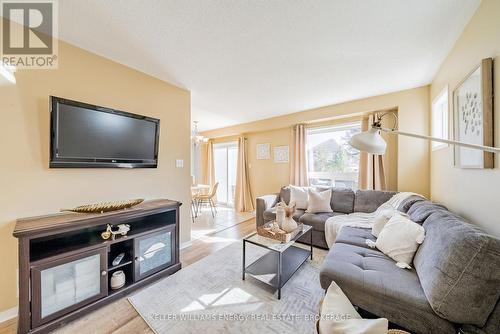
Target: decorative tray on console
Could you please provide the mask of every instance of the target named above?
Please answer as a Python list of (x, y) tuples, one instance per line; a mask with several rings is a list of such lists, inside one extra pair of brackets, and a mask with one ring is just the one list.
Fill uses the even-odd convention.
[(262, 226), (257, 227), (257, 234), (264, 237), (276, 240), (282, 243), (286, 243), (290, 242), (293, 238), (303, 231), (303, 224), (299, 222), (297, 228), (292, 231), (288, 233), (282, 230), (278, 231), (272, 231), (271, 228), (272, 224), (277, 222), (273, 221), (267, 223)]
[(68, 211), (80, 213), (101, 213), (126, 209), (130, 208), (143, 202), (145, 199), (134, 199), (130, 200), (117, 201), (109, 202), (105, 202), (93, 204), (79, 206), (72, 209), (61, 209), (61, 211)]

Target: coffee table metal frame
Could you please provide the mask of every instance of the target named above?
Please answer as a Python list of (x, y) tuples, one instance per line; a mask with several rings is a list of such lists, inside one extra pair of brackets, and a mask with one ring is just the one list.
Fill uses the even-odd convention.
[[(243, 239), (243, 252), (242, 279), (245, 280), (245, 274), (248, 274), (257, 279), (277, 289), (278, 293), (278, 299), (281, 299), (281, 289), (308, 258), (313, 259), (312, 227), (308, 225), (303, 225), (303, 231), (286, 244), (269, 238), (260, 236), (256, 233), (251, 234)], [(246, 244), (249, 243), (258, 246), (270, 251), (260, 257), (248, 266), (246, 264)], [(294, 245), (297, 240), (308, 233), (310, 234), (310, 243), (309, 241), (310, 250), (298, 247)]]

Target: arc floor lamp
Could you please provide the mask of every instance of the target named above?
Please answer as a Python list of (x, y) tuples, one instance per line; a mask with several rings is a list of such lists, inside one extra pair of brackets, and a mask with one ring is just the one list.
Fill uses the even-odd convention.
[[(417, 138), (444, 143), (464, 147), (481, 150), (487, 152), (500, 154), (500, 148), (473, 144), (457, 141), (410, 133), (397, 130), (396, 128), (398, 121), (397, 115), (393, 112), (386, 112), (375, 119), (369, 130), (358, 134), (354, 135), (349, 142), (351, 146), (361, 151), (377, 155), (381, 155), (385, 154), (387, 146), (385, 140), (381, 137), (380, 132), (382, 131), (390, 134), (399, 135)], [(387, 116), (391, 116), (395, 118), (393, 129), (383, 128), (381, 123), (383, 118)]]

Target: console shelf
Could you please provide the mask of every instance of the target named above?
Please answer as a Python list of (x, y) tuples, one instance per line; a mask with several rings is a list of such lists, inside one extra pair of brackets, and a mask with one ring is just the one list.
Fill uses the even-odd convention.
[[(158, 278), (171, 274), (180, 269), (179, 254), (179, 210), (181, 203), (168, 200), (151, 200), (129, 209), (99, 214), (66, 213), (18, 220), (13, 235), (19, 239), (19, 318), (18, 333), (47, 332), (59, 326), (118, 298)], [(118, 236), (114, 239), (103, 240), (100, 235), (106, 228), (107, 224), (115, 225), (122, 224), (130, 224), (130, 230), (126, 236)], [(125, 275), (125, 284), (122, 288), (114, 290), (109, 286), (112, 273), (121, 270)], [(112, 265), (113, 259), (121, 253), (125, 254), (121, 262), (116, 266)]]
[(123, 262), (115, 266), (108, 267), (108, 272), (110, 272), (123, 267), (127, 265), (132, 264), (133, 262), (132, 260), (128, 260), (128, 261)]

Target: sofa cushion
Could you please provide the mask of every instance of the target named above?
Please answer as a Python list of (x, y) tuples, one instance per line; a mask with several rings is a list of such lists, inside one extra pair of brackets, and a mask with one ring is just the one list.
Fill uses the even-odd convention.
[(419, 283), (419, 279), (414, 270), (401, 269), (394, 265), (394, 261), (378, 251), (341, 243), (335, 243), (326, 257), (320, 269), (320, 285), (326, 290), (333, 280), (340, 286), (352, 303), (380, 317), (385, 317), (390, 321), (417, 333), (455, 333), (454, 325), (434, 313)]
[(432, 214), (437, 211), (441, 211), (442, 210), (447, 211), (446, 207), (440, 204), (425, 200), (426, 201), (420, 201), (413, 204), (410, 208), (407, 213), (412, 221), (422, 225), (427, 218)]
[(289, 187), (290, 191), (290, 196), (289, 205), (291, 206), (295, 206), (295, 208), (300, 209), (307, 209), (308, 205), (308, 200), (309, 194), (308, 194), (310, 187), (299, 187), (290, 185)]
[(401, 212), (406, 214), (413, 205), (418, 202), (425, 201), (425, 198), (418, 195), (413, 195), (402, 201), (402, 202), (397, 209)]
[(498, 330), (500, 327), (500, 299), (499, 299), (493, 311), (490, 315), (487, 321), (485, 326), (481, 328), (486, 334), (498, 334)]
[[(276, 207), (275, 207), (268, 209), (263, 212), (264, 221), (267, 222), (271, 221), (276, 219)], [(293, 219), (298, 222), (299, 222), (300, 217), (304, 214), (305, 210), (297, 209), (296, 209), (293, 215)]]
[[(331, 208), (331, 202), (332, 190), (328, 189), (323, 191), (318, 191), (312, 188), (308, 189), (308, 203), (306, 213), (329, 213), (334, 211)], [(292, 193), (293, 195), (293, 190)]]
[(424, 228), (420, 225), (415, 223), (402, 214), (396, 214), (390, 219), (381, 231), (377, 238), (375, 245), (377, 249), (378, 249), (391, 258), (396, 261), (398, 266), (402, 268), (407, 268), (411, 269), (411, 265), (416, 252), (419, 246), (424, 242), (425, 234)]
[(313, 214), (309, 213), (305, 213), (300, 217), (299, 221), (304, 224), (312, 226), (314, 230), (319, 231), (324, 231), (324, 226), (327, 219), (333, 216), (339, 215), (343, 215), (343, 213), (333, 212), (329, 212), (331, 213), (319, 213)]
[(354, 206), (354, 212), (363, 212), (367, 213), (374, 212), (378, 207), (386, 202), (396, 194), (396, 192), (381, 191), (367, 190), (358, 190), (355, 195)]
[(380, 233), (391, 218), (397, 213), (395, 209), (391, 206), (385, 206), (383, 209), (377, 210), (374, 218), (372, 227), (371, 232), (372, 235), (378, 238)]
[[(313, 229), (312, 232), (312, 242), (314, 246), (328, 250), (328, 246), (326, 242), (324, 231), (317, 231)], [(298, 239), (299, 242), (304, 243), (309, 246), (311, 241), (311, 236), (308, 232)]]
[(435, 312), (442, 317), (454, 322), (483, 326), (498, 300), (500, 296), (500, 240), (486, 234), (476, 227), (467, 223), (460, 217), (447, 211), (440, 209), (431, 214), (425, 221), (423, 225), (426, 231), (426, 239), (417, 252), (414, 261), (414, 265), (416, 269), (426, 296)]
[(290, 201), (290, 187), (286, 186), (285, 186), (280, 189), (280, 197), (279, 201), (283, 201), (288, 205)]
[(332, 188), (331, 206), (333, 211), (342, 213), (349, 214), (354, 212), (354, 207), (355, 193), (351, 189), (343, 188)]
[(366, 240), (376, 241), (376, 239), (371, 233), (371, 229), (353, 227), (345, 226), (340, 231), (334, 243), (341, 243), (348, 244), (364, 248), (370, 249), (370, 247), (366, 245)]

